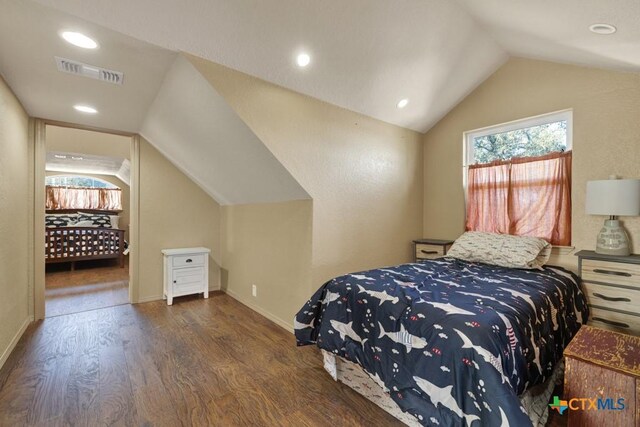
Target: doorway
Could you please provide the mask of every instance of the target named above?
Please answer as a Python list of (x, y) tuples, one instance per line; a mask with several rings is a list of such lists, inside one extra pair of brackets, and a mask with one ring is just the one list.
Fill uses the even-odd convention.
[(39, 121), (36, 125), (36, 205), (34, 241), (35, 275), (34, 315), (38, 318), (51, 317), (126, 304), (132, 302), (130, 259), (132, 255), (131, 242), (137, 216), (137, 195), (135, 178), (137, 149), (137, 136)]

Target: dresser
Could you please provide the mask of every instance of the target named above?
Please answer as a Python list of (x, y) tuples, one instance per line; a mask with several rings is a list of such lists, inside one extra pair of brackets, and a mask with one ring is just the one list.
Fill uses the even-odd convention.
[(206, 299), (209, 295), (208, 262), (210, 249), (202, 247), (197, 247), (193, 248), (188, 248), (166, 249), (162, 250), (164, 271), (163, 290), (163, 296), (167, 301), (168, 306), (173, 304), (173, 298), (186, 295), (203, 293)]
[(418, 239), (413, 241), (415, 257), (416, 262), (423, 259), (434, 259), (446, 255), (448, 250), (454, 242), (453, 240), (430, 239), (427, 238), (423, 239)]
[(568, 427), (640, 426), (640, 338), (638, 337), (584, 325), (579, 331), (564, 351), (565, 364), (564, 394), (562, 399), (568, 407)]
[(590, 325), (636, 335), (640, 335), (640, 255), (620, 256), (601, 255), (594, 252), (582, 250), (576, 254), (579, 258), (579, 271), (590, 308)]

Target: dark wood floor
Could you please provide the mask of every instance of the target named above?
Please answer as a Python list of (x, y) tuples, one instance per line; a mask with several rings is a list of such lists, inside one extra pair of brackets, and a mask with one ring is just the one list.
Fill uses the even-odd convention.
[[(208, 301), (197, 297), (180, 297), (170, 308), (162, 302), (120, 306), (49, 318), (31, 325), (0, 372), (0, 425), (77, 426), (112, 425), (133, 426), (207, 426), (396, 426), (401, 424), (385, 412), (344, 385), (334, 382), (324, 370), (318, 351), (312, 347), (295, 347), (293, 335), (222, 293), (213, 293)], [(564, 425), (564, 419), (556, 419), (551, 425)]]
[(66, 425), (150, 425), (165, 426), (196, 425), (237, 426), (399, 425), (398, 421), (347, 387), (333, 381), (323, 369), (319, 352), (311, 347), (297, 348), (292, 335), (224, 294), (214, 292), (209, 300), (195, 297), (180, 298), (170, 308), (162, 302), (121, 306), (49, 318), (31, 325), (0, 372), (0, 426), (34, 425), (51, 426)]
[(123, 269), (112, 260), (76, 262), (76, 270), (71, 271), (69, 263), (52, 264), (48, 265), (45, 280), (45, 312), (47, 317), (57, 316), (119, 305), (128, 303), (128, 287), (129, 273), (127, 263)]

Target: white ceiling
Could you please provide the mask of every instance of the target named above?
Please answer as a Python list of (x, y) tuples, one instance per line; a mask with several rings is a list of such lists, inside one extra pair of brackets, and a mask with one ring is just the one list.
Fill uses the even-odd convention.
[[(640, 0), (617, 0), (613, 1), (599, 0), (458, 0), (507, 52), (516, 56), (538, 58), (551, 61), (630, 71), (640, 71)], [(612, 35), (598, 35), (588, 31), (588, 27), (595, 23), (608, 23), (617, 27), (618, 31)]]
[[(18, 0), (0, 0), (0, 72), (21, 101), (30, 116), (100, 127), (122, 131), (137, 132), (147, 111), (159, 88), (166, 70), (177, 54), (158, 48), (61, 12), (28, 1)], [(53, 55), (124, 72), (124, 85), (118, 86), (112, 84), (58, 72)], [(68, 44), (57, 35), (62, 29), (72, 29), (89, 34), (100, 42), (100, 48), (94, 51), (81, 49)], [(85, 103), (96, 107), (100, 112), (96, 115), (81, 114), (71, 107), (78, 103)]]
[(115, 176), (128, 185), (130, 185), (130, 163), (128, 159), (114, 157), (93, 155), (89, 154), (51, 151), (48, 151), (46, 155), (46, 162), (45, 167), (46, 171), (73, 174), (79, 174), (106, 175)]
[[(0, 70), (31, 115), (122, 130), (138, 131), (176, 50), (188, 52), (342, 107), (417, 131), (426, 131), (511, 55), (640, 72), (640, 0), (561, 0), (406, 0), (400, 1), (378, 0), (191, 0), (185, 3), (168, 0), (34, 0), (0, 0)], [(125, 72), (125, 85), (118, 87), (53, 71), (53, 54)], [(88, 33), (102, 44), (94, 53), (68, 46), (56, 34), (61, 28), (74, 28)], [(605, 21), (618, 26), (617, 34), (599, 37), (586, 30), (589, 24)], [(69, 106), (82, 101), (95, 104), (102, 112), (96, 116), (81, 116)], [(294, 65), (295, 54), (303, 49), (312, 54), (312, 64), (302, 71)], [(394, 107), (399, 99), (410, 98), (410, 103), (403, 111)]]

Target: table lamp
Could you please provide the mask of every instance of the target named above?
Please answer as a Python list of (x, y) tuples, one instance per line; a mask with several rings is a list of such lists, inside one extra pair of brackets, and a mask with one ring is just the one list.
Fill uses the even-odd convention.
[(622, 216), (640, 216), (640, 179), (617, 179), (614, 175), (607, 180), (587, 181), (586, 202), (586, 213), (593, 215), (604, 215), (610, 217), (605, 222), (597, 237), (596, 253), (609, 255), (626, 256), (630, 255), (630, 248), (628, 236), (617, 217)]

